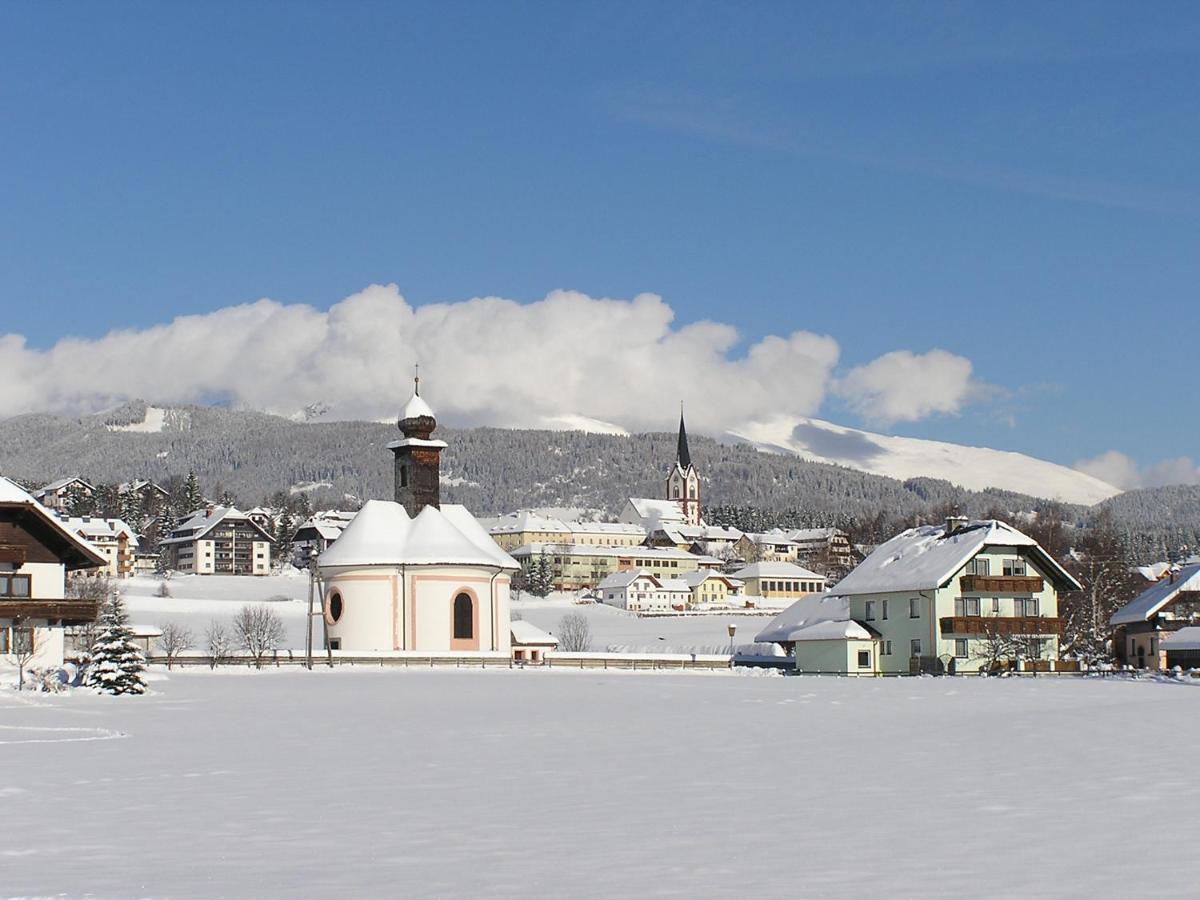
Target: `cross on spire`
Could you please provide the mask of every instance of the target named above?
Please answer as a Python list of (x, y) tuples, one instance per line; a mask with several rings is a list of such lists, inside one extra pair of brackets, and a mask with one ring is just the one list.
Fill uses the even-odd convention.
[(419, 375), (419, 362), (414, 364), (414, 395), (419, 397), (419, 384), (420, 380)]

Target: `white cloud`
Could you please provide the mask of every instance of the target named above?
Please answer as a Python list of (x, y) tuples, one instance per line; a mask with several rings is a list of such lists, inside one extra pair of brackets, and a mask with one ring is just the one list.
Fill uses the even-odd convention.
[(979, 386), (971, 379), (972, 365), (966, 358), (935, 348), (923, 355), (904, 350), (889, 352), (865, 365), (854, 368), (835, 384), (835, 391), (857, 412), (870, 422), (886, 425), (901, 421), (916, 421), (934, 414), (955, 414), (979, 391)]
[(1200, 484), (1200, 467), (1189, 457), (1171, 458), (1141, 469), (1132, 457), (1115, 450), (1110, 450), (1094, 458), (1077, 461), (1075, 468), (1125, 490), (1137, 488), (1182, 484)]
[[(674, 312), (660, 297), (646, 293), (629, 300), (597, 299), (559, 290), (529, 305), (492, 297), (411, 308), (394, 285), (372, 286), (337, 303), (326, 312), (265, 299), (140, 330), (117, 331), (93, 340), (66, 338), (47, 350), (29, 349), (19, 335), (0, 336), (0, 417), (31, 411), (88, 412), (134, 397), (158, 403), (194, 403), (221, 396), (236, 406), (289, 414), (319, 400), (329, 404), (332, 418), (384, 419), (394, 415), (410, 394), (413, 362), (420, 361), (424, 392), (444, 422), (558, 428), (575, 416), (630, 430), (669, 428), (678, 400), (686, 401), (690, 425), (711, 434), (784, 413), (806, 416), (816, 413), (829, 389), (840, 350), (833, 338), (802, 331), (764, 338), (736, 356), (737, 331), (729, 325), (707, 321), (673, 328)], [(969, 361), (937, 349), (920, 357), (900, 350), (850, 372), (839, 388), (866, 416), (897, 421), (957, 410), (971, 393)]]

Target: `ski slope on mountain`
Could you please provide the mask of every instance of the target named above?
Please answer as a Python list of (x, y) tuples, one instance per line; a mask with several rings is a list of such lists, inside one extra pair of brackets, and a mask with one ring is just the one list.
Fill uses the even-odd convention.
[(1071, 468), (1018, 453), (915, 438), (881, 435), (808, 418), (782, 417), (768, 422), (749, 426), (733, 434), (765, 451), (788, 452), (812, 461), (831, 463), (902, 480), (919, 477), (940, 478), (970, 490), (997, 488), (1072, 503), (1091, 505), (1121, 493), (1119, 489), (1101, 480)]

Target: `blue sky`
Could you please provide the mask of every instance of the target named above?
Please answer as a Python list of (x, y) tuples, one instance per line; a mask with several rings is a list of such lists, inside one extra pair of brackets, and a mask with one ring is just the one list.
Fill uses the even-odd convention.
[[(1200, 210), (1200, 11), (1192, 4), (688, 4), (7, 4), (0, 8), (0, 172), (0, 295), (7, 332), (45, 350), (68, 334), (94, 339), (113, 329), (139, 329), (265, 297), (324, 309), (371, 283), (395, 283), (413, 305), (494, 295), (531, 303), (560, 288), (619, 299), (653, 291), (675, 311), (677, 325), (710, 319), (737, 327), (743, 349), (765, 336), (805, 330), (835, 338), (843, 372), (890, 351), (942, 349), (970, 359), (980, 390), (955, 413), (890, 424), (896, 433), (1014, 449), (1067, 463), (1114, 448), (1144, 466), (1196, 452), (1194, 363), (1185, 347), (1198, 322)], [(818, 415), (849, 425), (867, 424), (857, 407), (831, 392)]]

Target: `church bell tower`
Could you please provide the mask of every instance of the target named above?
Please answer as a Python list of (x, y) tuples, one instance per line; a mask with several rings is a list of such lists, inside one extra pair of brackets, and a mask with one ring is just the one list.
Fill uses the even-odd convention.
[(387, 444), (394, 455), (394, 500), (403, 506), (410, 517), (414, 517), (427, 506), (440, 507), (440, 453), (447, 445), (444, 441), (433, 439), (432, 434), (436, 427), (436, 418), (431, 408), (419, 394), (419, 374), (414, 379), (414, 393), (396, 423), (404, 438)]
[(677, 459), (667, 479), (667, 499), (679, 501), (687, 524), (700, 525), (700, 480), (698, 474), (691, 461), (682, 407), (681, 410), (677, 448)]

